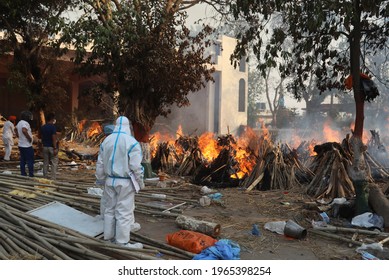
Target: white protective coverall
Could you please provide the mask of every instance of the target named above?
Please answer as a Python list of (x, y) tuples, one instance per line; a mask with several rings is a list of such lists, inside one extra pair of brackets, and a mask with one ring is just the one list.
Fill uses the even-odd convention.
[(8, 161), (11, 159), (10, 158), (12, 147), (14, 144), (13, 135), (14, 137), (14, 125), (11, 121), (7, 120), (4, 124), (3, 129), (3, 133), (2, 137), (5, 151), (4, 160)]
[(96, 165), (96, 179), (100, 182), (105, 182), (103, 197), (105, 206), (104, 213), (104, 240), (114, 240), (119, 244), (126, 244), (129, 242), (131, 225), (134, 223), (135, 193), (144, 187), (143, 177), (142, 154), (141, 146), (131, 134), (128, 118), (121, 116), (116, 120), (116, 124), (113, 133), (106, 137), (100, 147), (98, 159)]

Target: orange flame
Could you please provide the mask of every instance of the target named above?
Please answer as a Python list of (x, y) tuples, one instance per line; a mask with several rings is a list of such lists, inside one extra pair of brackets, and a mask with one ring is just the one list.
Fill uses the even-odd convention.
[(157, 148), (158, 144), (165, 142), (167, 142), (169, 146), (170, 145), (174, 145), (175, 139), (170, 134), (166, 133), (163, 133), (157, 132), (153, 134), (150, 141), (150, 146), (151, 156), (154, 157), (157, 151)]
[(341, 140), (340, 131), (333, 130), (328, 122), (325, 122), (323, 125), (323, 129), (324, 137), (327, 142), (341, 142)]
[(270, 133), (268, 129), (265, 125), (264, 121), (260, 120), (261, 124), (261, 129), (263, 138), (265, 139), (263, 140), (271, 140), (271, 138)]
[(176, 133), (176, 138), (178, 138), (183, 135), (183, 132), (182, 127), (183, 126), (179, 125), (177, 130)]
[(78, 131), (81, 132), (84, 130), (85, 125), (87, 121), (86, 119), (82, 120), (78, 123)]
[(214, 160), (219, 154), (221, 150), (221, 149), (217, 144), (214, 134), (210, 132), (207, 132), (202, 134), (199, 138), (198, 143), (199, 143), (199, 147), (205, 159), (210, 162)]
[(89, 128), (87, 132), (87, 136), (89, 137), (93, 137), (94, 135), (98, 135), (103, 132), (102, 128), (98, 122), (93, 122)]
[(308, 147), (309, 151), (309, 155), (312, 156), (316, 155), (317, 154), (314, 150), (314, 146), (317, 144), (313, 141), (311, 141)]

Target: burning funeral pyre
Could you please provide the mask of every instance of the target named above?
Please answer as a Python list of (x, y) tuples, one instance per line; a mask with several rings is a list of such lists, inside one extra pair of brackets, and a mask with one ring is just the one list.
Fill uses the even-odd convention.
[[(206, 133), (200, 136), (184, 136), (180, 131), (179, 137), (173, 140), (158, 142), (159, 136), (154, 138), (152, 166), (156, 170), (182, 176), (192, 176), (192, 183), (214, 187), (239, 187), (249, 191), (254, 189), (263, 190), (306, 188), (306, 192), (313, 197), (329, 199), (339, 197), (351, 198), (355, 196), (355, 190), (349, 172), (353, 158), (349, 135), (340, 143), (334, 141), (317, 144), (316, 140), (302, 141), (293, 149), (290, 144), (275, 141), (264, 127), (257, 135), (252, 129), (247, 129), (243, 135), (237, 138), (229, 134), (216, 137), (211, 133)], [(371, 148), (363, 153), (365, 163), (371, 171), (370, 182), (380, 178), (389, 178), (389, 173), (380, 161), (374, 159), (370, 152)], [(377, 144), (377, 133), (371, 133), (375, 140), (370, 142), (370, 148)]]
[[(294, 149), (291, 144), (275, 139), (265, 127), (256, 132), (248, 127), (238, 138), (230, 134), (216, 136), (212, 133), (204, 133), (200, 136), (194, 135), (183, 135), (181, 126), (176, 133), (176, 137), (159, 133), (153, 134), (150, 140), (151, 145), (151, 165), (156, 174), (161, 172), (177, 176), (189, 177), (192, 183), (199, 185), (206, 185), (212, 187), (239, 187), (248, 191), (255, 190), (289, 190), (295, 188), (305, 188), (306, 192), (313, 197), (319, 199), (323, 198), (328, 199), (339, 197), (345, 197), (350, 198), (355, 196), (355, 191), (353, 183), (349, 175), (349, 171), (353, 158), (349, 134), (341, 142), (333, 141), (340, 138), (340, 132), (331, 130), (327, 124), (322, 130), (330, 136), (326, 139), (334, 140), (318, 144), (317, 140), (293, 141)], [(371, 131), (371, 137), (363, 154), (364, 161), (370, 171), (369, 181), (372, 182), (376, 179), (382, 179), (389, 178), (389, 172), (386, 168), (388, 155), (384, 146), (380, 141), (379, 132)], [(104, 137), (101, 126), (96, 122), (83, 120), (76, 125), (66, 133), (66, 138), (71, 141), (76, 141), (97, 146), (103, 141)], [(82, 160), (84, 155), (74, 150), (68, 151), (70, 157), (76, 155)]]

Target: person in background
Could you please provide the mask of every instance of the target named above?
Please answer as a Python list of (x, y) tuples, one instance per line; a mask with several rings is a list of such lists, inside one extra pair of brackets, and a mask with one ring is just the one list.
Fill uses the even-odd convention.
[(29, 173), (29, 177), (34, 177), (34, 152), (32, 144), (33, 144), (33, 138), (31, 128), (29, 122), (33, 120), (33, 115), (29, 110), (21, 112), (20, 120), (16, 126), (15, 131), (16, 135), (19, 139), (18, 146), (20, 154), (20, 167), (22, 176), (27, 176), (26, 171), (25, 165), (27, 164)]
[(48, 175), (49, 165), (51, 168), (51, 179), (55, 181), (56, 177), (58, 164), (58, 158), (59, 142), (57, 138), (57, 131), (55, 125), (56, 121), (54, 113), (49, 113), (46, 118), (46, 124), (42, 125), (40, 133), (42, 142), (43, 150), (43, 176), (48, 179)]
[(4, 123), (3, 130), (2, 138), (5, 149), (5, 154), (3, 159), (6, 161), (10, 161), (11, 152), (12, 150), (12, 146), (14, 145), (14, 141), (13, 139), (15, 135), (15, 126), (16, 116), (9, 116), (8, 120)]
[(133, 244), (129, 243), (130, 237), (130, 231), (134, 231), (134, 227), (140, 229), (140, 225), (135, 222), (134, 214), (135, 204), (135, 193), (144, 188), (143, 175), (143, 168), (141, 164), (142, 158), (142, 153), (140, 145), (131, 134), (129, 121), (127, 117), (122, 116), (117, 118), (114, 130), (110, 135), (106, 137), (101, 145), (96, 166), (96, 185), (100, 185), (104, 184), (104, 190), (102, 199), (104, 200), (104, 240), (129, 248), (143, 248), (143, 243), (137, 243)]
[[(103, 131), (105, 135), (105, 137), (109, 136), (114, 131), (115, 127), (115, 125), (111, 124), (104, 126)], [(104, 196), (102, 196), (100, 200), (100, 215), (101, 219), (104, 219), (104, 215), (106, 200), (105, 202), (106, 197)], [(96, 183), (96, 187), (100, 187), (103, 191), (104, 189), (105, 182), (101, 180), (97, 180)]]

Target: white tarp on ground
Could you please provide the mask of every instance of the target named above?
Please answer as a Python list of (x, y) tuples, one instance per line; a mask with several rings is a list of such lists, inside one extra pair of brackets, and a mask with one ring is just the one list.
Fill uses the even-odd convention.
[(34, 216), (38, 217), (42, 219), (62, 226), (79, 232), (89, 236), (94, 237), (102, 233), (103, 231), (103, 221), (99, 216), (94, 217), (86, 214), (71, 207), (56, 201), (50, 203), (30, 211), (28, 213)]

